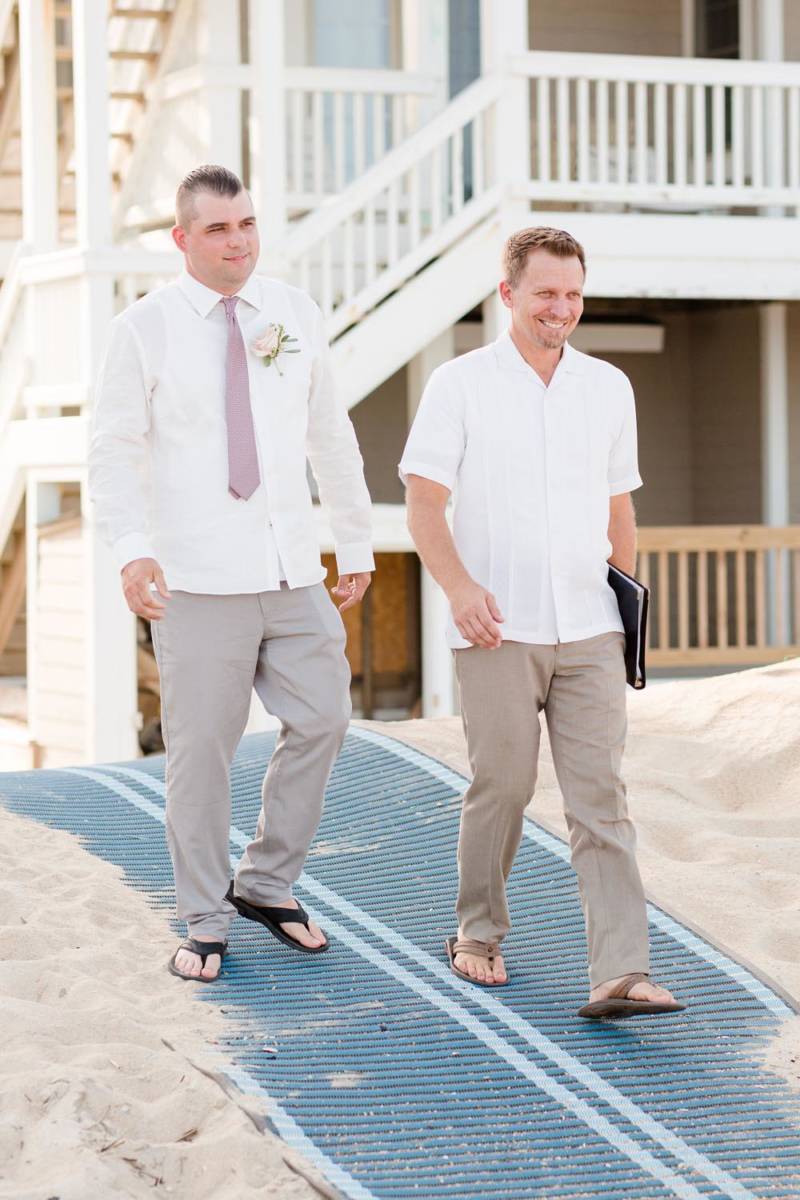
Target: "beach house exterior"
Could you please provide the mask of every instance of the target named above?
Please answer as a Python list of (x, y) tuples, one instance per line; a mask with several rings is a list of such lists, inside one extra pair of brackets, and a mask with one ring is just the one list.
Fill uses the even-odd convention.
[[(241, 174), (254, 197), (262, 229), (262, 270), (307, 287), (323, 308), (339, 383), (358, 433), (373, 501), (378, 571), (366, 605), (347, 620), (356, 711), (368, 716), (441, 715), (454, 711), (452, 669), (442, 634), (445, 600), (411, 552), (396, 464), (426, 377), (438, 363), (496, 337), (506, 316), (495, 295), (501, 242), (511, 230), (533, 222), (566, 227), (585, 245), (589, 261), (586, 312), (573, 344), (622, 367), (637, 390), (643, 490), (635, 495), (641, 532), (640, 574), (653, 589), (650, 662), (664, 666), (746, 664), (777, 660), (800, 650), (800, 4), (782, 0), (407, 0), (0, 0), (0, 765), (19, 766), (132, 757), (159, 704), (145, 630), (125, 608), (111, 557), (96, 535), (85, 490), (92, 387), (112, 315), (180, 269), (169, 235), (176, 180), (203, 160), (222, 163)], [(320, 513), (320, 538), (329, 551), (331, 538)]]

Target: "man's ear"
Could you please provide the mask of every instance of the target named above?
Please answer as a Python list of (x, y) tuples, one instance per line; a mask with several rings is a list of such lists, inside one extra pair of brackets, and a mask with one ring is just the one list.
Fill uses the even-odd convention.
[(181, 225), (175, 225), (171, 231), (172, 238), (179, 250), (185, 253), (186, 251), (186, 235), (185, 231)]
[(498, 284), (498, 291), (502, 302), (509, 310), (512, 306), (512, 295), (511, 288), (507, 281), (503, 280)]

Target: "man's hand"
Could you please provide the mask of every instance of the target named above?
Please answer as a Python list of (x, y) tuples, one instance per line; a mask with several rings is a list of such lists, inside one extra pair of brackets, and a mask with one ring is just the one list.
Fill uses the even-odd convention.
[(340, 575), (336, 586), (331, 589), (332, 596), (342, 598), (338, 606), (341, 612), (345, 611), (359, 603), (362, 599), (371, 582), (371, 571), (346, 575)]
[(161, 620), (166, 606), (150, 591), (150, 584), (155, 583), (158, 594), (165, 599), (171, 598), (160, 565), (153, 558), (143, 558), (131, 561), (123, 568), (121, 573), (123, 590), (129, 609), (137, 615), (155, 621)]
[(456, 626), (463, 638), (472, 644), (486, 648), (498, 648), (502, 643), (501, 632), (497, 623), (504, 621), (494, 596), (474, 581), (470, 580), (451, 591), (448, 597)]

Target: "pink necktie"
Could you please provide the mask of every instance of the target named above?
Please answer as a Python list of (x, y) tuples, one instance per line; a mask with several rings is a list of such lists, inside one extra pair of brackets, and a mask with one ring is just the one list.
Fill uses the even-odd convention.
[(251, 496), (260, 483), (260, 476), (254, 428), (250, 401), (249, 382), (246, 353), (241, 331), (235, 313), (238, 296), (223, 298), (228, 327), (226, 367), (226, 414), (228, 441), (229, 491), (232, 496), (246, 500)]

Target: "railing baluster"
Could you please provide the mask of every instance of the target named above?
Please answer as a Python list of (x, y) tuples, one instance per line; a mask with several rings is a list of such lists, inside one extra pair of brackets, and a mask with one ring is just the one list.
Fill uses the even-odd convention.
[(419, 165), (415, 164), (408, 171), (409, 183), (408, 195), (409, 215), (409, 250), (415, 249), (421, 238), (420, 199)]
[(729, 640), (728, 635), (728, 591), (727, 552), (723, 549), (717, 549), (716, 554), (716, 599), (717, 621), (717, 647), (722, 648), (727, 648)]
[(659, 651), (670, 649), (670, 595), (669, 556), (667, 551), (658, 551), (658, 616), (659, 638)]
[(788, 113), (788, 186), (794, 189), (800, 189), (800, 87), (790, 87), (787, 95)]
[(746, 567), (745, 550), (739, 548), (735, 551), (736, 607), (736, 630), (737, 646), (742, 647), (747, 645), (747, 613), (746, 602), (747, 598), (746, 581)]
[(656, 184), (664, 186), (667, 182), (668, 146), (667, 95), (666, 83), (662, 82), (657, 82), (654, 89), (655, 141), (655, 162)]
[(751, 144), (751, 185), (758, 188), (763, 187), (764, 182), (763, 129), (763, 89), (758, 85), (751, 87), (751, 126), (750, 130)]
[(704, 187), (706, 183), (706, 90), (704, 84), (694, 84), (692, 89), (693, 97), (693, 141), (694, 183), (695, 187)]
[(551, 178), (551, 139), (550, 116), (550, 79), (541, 77), (537, 81), (537, 99), (536, 104), (537, 126), (537, 159), (538, 179), (543, 182), (549, 182)]
[(387, 198), (387, 249), (388, 265), (392, 265), (398, 261), (399, 255), (399, 219), (398, 186), (397, 181), (393, 181), (388, 187)]
[(365, 97), (364, 93), (357, 93), (352, 96), (353, 110), (353, 136), (354, 150), (353, 154), (354, 170), (354, 177), (359, 178), (364, 173), (366, 158), (366, 146)]
[(557, 81), (556, 89), (557, 93), (557, 119), (556, 126), (558, 169), (558, 181), (566, 182), (570, 181), (570, 157), (571, 139), (570, 116), (569, 83), (568, 78), (560, 77)]
[(579, 78), (576, 85), (577, 95), (577, 178), (579, 182), (588, 182), (590, 177), (589, 168), (590, 114), (589, 93), (589, 81), (585, 78)]
[(464, 130), (462, 126), (455, 132), (450, 140), (452, 201), (452, 209), (453, 215), (463, 209), (464, 199), (463, 147), (464, 141)]
[(344, 189), (346, 177), (345, 166), (345, 133), (344, 94), (338, 91), (334, 96), (334, 136), (333, 140), (334, 148), (334, 184), (336, 192)]
[(385, 111), (386, 97), (382, 94), (375, 94), (372, 98), (372, 162), (376, 163), (383, 157), (386, 151), (386, 142)]
[(774, 551), (775, 571), (775, 623), (774, 632), (776, 645), (789, 645), (791, 637), (791, 633), (787, 626), (787, 614), (785, 604), (785, 555), (789, 552), (780, 547)]
[(675, 184), (682, 187), (686, 185), (688, 176), (687, 145), (687, 93), (685, 83), (676, 84), (673, 91), (673, 170), (672, 174)]
[(714, 186), (721, 187), (725, 185), (725, 155), (726, 149), (725, 126), (725, 97), (723, 84), (717, 84), (712, 85), (712, 146), (713, 180)]
[(330, 236), (325, 236), (322, 241), (321, 248), (321, 274), (320, 307), (324, 317), (332, 316), (333, 309), (333, 274)]
[(623, 184), (628, 183), (629, 160), (628, 95), (628, 82), (618, 80), (615, 91), (615, 112), (617, 163), (617, 182)]
[(800, 548), (795, 547), (792, 552), (793, 572), (793, 642), (795, 645), (800, 644)]
[(758, 548), (755, 552), (755, 594), (756, 616), (756, 645), (760, 647), (766, 646), (766, 587), (765, 554), (764, 550)]
[[(637, 575), (640, 582), (644, 587), (650, 589), (650, 553), (646, 550), (639, 553), (637, 568)], [(653, 623), (651, 619), (648, 628), (648, 634), (647, 645), (652, 647), (654, 640), (654, 636)]]
[(375, 202), (370, 200), (364, 207), (365, 251), (365, 285), (369, 284), (377, 277), (376, 235), (376, 225)]
[(678, 577), (678, 646), (681, 651), (689, 650), (689, 550), (682, 549), (677, 551)]
[(598, 182), (605, 183), (609, 182), (609, 93), (608, 80), (598, 80), (595, 84), (596, 114), (597, 177)]
[(745, 135), (744, 112), (744, 94), (741, 85), (735, 85), (732, 89), (732, 182), (734, 187), (745, 187)]
[(404, 97), (398, 94), (393, 97), (392, 104), (392, 142), (393, 146), (397, 146), (405, 137), (405, 116)]
[(348, 218), (344, 223), (343, 256), (343, 290), (342, 303), (346, 304), (352, 300), (355, 294), (355, 257), (354, 234), (354, 218)]
[(485, 166), (484, 150), (485, 124), (483, 111), (479, 111), (476, 115), (472, 127), (472, 193), (473, 197), (481, 195), (485, 188), (484, 172)]
[(697, 587), (698, 607), (697, 614), (698, 636), (698, 647), (707, 648), (709, 644), (709, 618), (708, 595), (708, 554), (706, 550), (699, 550), (697, 561)]
[(291, 151), (292, 167), (292, 177), (289, 186), (289, 190), (302, 195), (305, 191), (304, 166), (304, 153), (306, 145), (306, 135), (304, 118), (305, 94), (299, 90), (292, 90), (290, 97), (290, 103), (288, 107), (291, 114), (291, 129), (289, 146)]
[(635, 181), (640, 184), (648, 183), (647, 154), (648, 147), (647, 128), (647, 83), (638, 80), (635, 84), (634, 92), (635, 96)]
[[(313, 187), (316, 198), (321, 199), (325, 193), (325, 155), (323, 125), (323, 100), (321, 92), (315, 91), (312, 95), (312, 134), (311, 138), (312, 154), (312, 167)], [(335, 164), (333, 164), (332, 180), (335, 184)]]
[(442, 224), (443, 218), (442, 204), (443, 198), (443, 170), (444, 166), (441, 146), (434, 148), (429, 157), (431, 184), (431, 229), (435, 230)]

